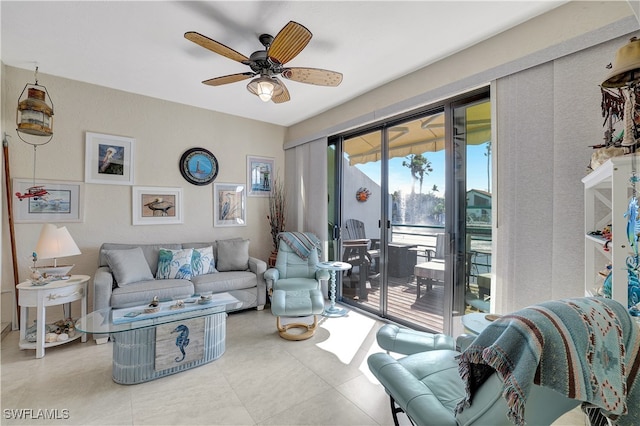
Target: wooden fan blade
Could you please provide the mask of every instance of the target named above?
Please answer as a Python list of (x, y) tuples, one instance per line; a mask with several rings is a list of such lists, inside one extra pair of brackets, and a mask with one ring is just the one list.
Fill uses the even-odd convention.
[(268, 50), (268, 55), (271, 60), (280, 64), (284, 64), (290, 61), (302, 51), (312, 38), (312, 34), (307, 28), (296, 22), (291, 21), (281, 29), (274, 39)]
[(249, 72), (241, 73), (229, 75), (218, 77), (203, 81), (202, 83), (212, 86), (218, 86), (222, 85), (236, 82), (248, 79), (256, 75), (256, 74)]
[(279, 84), (282, 88), (282, 92), (277, 94), (273, 96), (271, 100), (275, 103), (277, 104), (286, 102), (290, 100), (290, 96), (287, 88), (280, 79), (279, 79), (275, 77), (273, 78), (278, 81)]
[(282, 71), (282, 77), (291, 80), (304, 83), (323, 86), (329, 86), (334, 87), (339, 85), (342, 81), (343, 75), (338, 72), (328, 70), (313, 68), (287, 68)]
[(249, 60), (248, 58), (240, 53), (214, 40), (207, 37), (196, 32), (191, 31), (185, 33), (184, 37), (189, 40), (205, 48), (235, 61), (241, 62)]

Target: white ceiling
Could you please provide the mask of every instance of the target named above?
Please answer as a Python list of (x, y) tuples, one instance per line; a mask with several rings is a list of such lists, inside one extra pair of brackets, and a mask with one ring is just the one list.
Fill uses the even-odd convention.
[[(370, 90), (472, 45), (560, 5), (566, 1), (363, 1), (204, 1), (198, 2), (176, 1), (11, 1), (1, 0), (1, 59), (6, 65), (32, 70), (38, 65), (40, 73), (40, 84), (47, 85), (44, 73), (281, 125), (289, 126), (350, 100)], [(290, 19), (301, 23), (313, 33), (313, 39), (287, 66), (321, 68), (342, 72), (345, 78), (339, 87), (321, 87), (285, 80), (292, 100), (282, 104), (264, 103), (245, 89), (247, 81), (216, 87), (203, 85), (201, 81), (214, 77), (249, 71), (248, 67), (205, 49), (185, 39), (182, 35), (188, 31), (197, 31), (247, 56), (262, 48), (257, 36), (263, 32), (275, 35)]]

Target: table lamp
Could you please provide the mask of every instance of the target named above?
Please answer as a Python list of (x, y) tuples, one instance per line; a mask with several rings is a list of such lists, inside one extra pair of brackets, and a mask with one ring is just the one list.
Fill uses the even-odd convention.
[(59, 228), (52, 224), (45, 224), (42, 228), (35, 251), (39, 259), (53, 259), (53, 266), (37, 267), (39, 272), (48, 276), (67, 276), (74, 265), (57, 265), (57, 258), (72, 256), (81, 254), (81, 252), (68, 231), (66, 227)]

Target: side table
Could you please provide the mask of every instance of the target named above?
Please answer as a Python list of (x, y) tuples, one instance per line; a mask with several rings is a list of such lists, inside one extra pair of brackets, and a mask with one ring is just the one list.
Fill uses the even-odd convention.
[(336, 271), (343, 271), (351, 269), (352, 265), (346, 262), (332, 261), (328, 262), (321, 262), (317, 264), (318, 268), (329, 270), (331, 278), (330, 289), (329, 289), (331, 304), (329, 308), (325, 309), (323, 316), (332, 317), (338, 317), (346, 315), (346, 310), (341, 308), (336, 308), (335, 304), (336, 292)]
[(478, 335), (494, 321), (502, 315), (482, 313), (470, 313), (462, 316), (462, 323), (465, 329), (465, 331), (475, 335)]
[[(81, 316), (86, 316), (86, 305), (87, 287), (90, 277), (86, 275), (73, 275), (67, 280), (58, 280), (39, 286), (35, 286), (29, 281), (18, 284), (20, 312), (20, 340), (19, 345), (20, 349), (36, 349), (36, 358), (43, 358), (45, 348), (60, 345), (81, 338), (83, 343), (87, 341), (86, 333), (78, 332), (67, 340), (45, 343), (45, 309), (50, 306), (68, 304), (77, 300), (81, 300)], [(28, 310), (31, 306), (36, 308), (36, 316), (37, 330), (35, 343), (26, 341), (26, 330), (28, 326)], [(69, 306), (69, 315), (72, 312)]]

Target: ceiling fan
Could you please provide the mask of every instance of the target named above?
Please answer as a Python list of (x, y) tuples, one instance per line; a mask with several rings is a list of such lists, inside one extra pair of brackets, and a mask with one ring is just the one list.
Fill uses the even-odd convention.
[(275, 37), (268, 34), (259, 35), (259, 40), (265, 49), (254, 52), (248, 57), (216, 41), (194, 31), (186, 32), (184, 36), (189, 40), (209, 50), (250, 67), (252, 72), (238, 73), (214, 78), (203, 81), (206, 85), (217, 86), (232, 83), (259, 76), (251, 81), (247, 86), (248, 90), (265, 102), (271, 100), (275, 103), (282, 103), (290, 100), (290, 95), (285, 85), (277, 76), (279, 75), (286, 79), (309, 84), (336, 87), (342, 82), (342, 74), (338, 72), (315, 68), (285, 67), (284, 65), (300, 53), (311, 40), (312, 33), (302, 25), (290, 20)]

